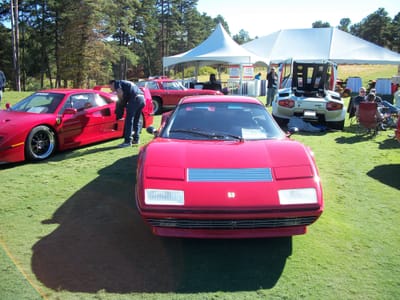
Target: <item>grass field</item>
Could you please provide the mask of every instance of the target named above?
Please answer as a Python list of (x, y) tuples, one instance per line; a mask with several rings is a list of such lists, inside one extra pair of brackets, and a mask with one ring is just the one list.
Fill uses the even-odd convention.
[[(347, 121), (344, 131), (314, 134), (302, 133), (292, 136), (313, 148), (324, 188), (325, 212), (305, 235), (278, 239), (219, 240), (166, 239), (153, 236), (136, 211), (133, 195), (133, 188), (136, 177), (135, 170), (138, 148), (115, 148), (122, 141), (116, 140), (57, 154), (44, 162), (0, 166), (0, 299), (169, 299), (250, 299), (398, 299), (400, 295), (400, 218), (400, 144), (389, 136), (393, 131), (382, 132), (373, 138), (359, 134)], [(25, 94), (6, 92), (7, 101), (14, 102)], [(143, 132), (142, 142), (150, 141), (151, 136)]]

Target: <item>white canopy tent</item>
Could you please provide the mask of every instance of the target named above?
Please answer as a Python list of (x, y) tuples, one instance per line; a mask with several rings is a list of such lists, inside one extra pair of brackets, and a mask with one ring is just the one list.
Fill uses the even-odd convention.
[(219, 23), (209, 37), (196, 47), (186, 52), (172, 56), (167, 57), (163, 57), (163, 65), (164, 69), (178, 64), (193, 65), (195, 66), (195, 76), (197, 82), (198, 67), (206, 65), (218, 65), (218, 76), (220, 80), (220, 65), (236, 65), (240, 67), (239, 76), (239, 86), (240, 93), (243, 93), (243, 89), (248, 87), (243, 86), (243, 68), (247, 65), (258, 65), (267, 66), (266, 62), (255, 54), (250, 51), (243, 48), (232, 39), (220, 23)]
[(400, 54), (359, 38), (336, 28), (332, 27), (328, 28), (290, 29), (278, 31), (269, 35), (251, 41), (242, 45), (242, 47), (263, 58), (264, 61), (273, 64), (291, 58), (295, 60), (331, 60), (339, 64), (400, 64)]
[(243, 48), (230, 37), (221, 24), (218, 24), (215, 29), (209, 37), (196, 47), (186, 52), (179, 54), (163, 58), (163, 66), (166, 68), (177, 64), (188, 63), (196, 65), (234, 64), (252, 64), (259, 63), (266, 65), (266, 63), (258, 56), (250, 51)]

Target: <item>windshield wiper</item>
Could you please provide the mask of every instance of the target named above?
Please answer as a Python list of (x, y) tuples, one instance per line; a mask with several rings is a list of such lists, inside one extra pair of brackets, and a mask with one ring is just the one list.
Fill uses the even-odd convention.
[(193, 129), (177, 129), (169, 131), (171, 132), (176, 132), (187, 133), (196, 135), (203, 136), (214, 139), (224, 139), (228, 137), (236, 140), (243, 141), (243, 138), (239, 136), (230, 134), (228, 133), (218, 133), (214, 132), (212, 133), (208, 132), (200, 131), (195, 128), (191, 128)]

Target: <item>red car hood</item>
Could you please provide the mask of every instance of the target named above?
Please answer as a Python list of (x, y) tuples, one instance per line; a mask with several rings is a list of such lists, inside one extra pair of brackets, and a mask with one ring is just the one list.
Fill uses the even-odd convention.
[[(176, 141), (158, 139), (150, 143), (142, 153), (142, 157), (146, 162), (144, 168), (138, 175), (143, 177), (144, 188), (169, 189), (185, 190), (185, 208), (192, 207), (234, 207), (238, 208), (279, 207), (278, 189), (293, 188), (307, 188), (312, 187), (317, 190), (318, 198), (322, 200), (322, 193), (319, 181), (315, 180), (318, 175), (311, 152), (304, 145), (292, 140), (271, 140), (236, 142), (198, 142)], [(200, 173), (200, 180), (191, 180), (190, 175), (191, 171)], [(228, 173), (222, 175), (223, 179), (219, 178), (220, 171)], [(256, 174), (252, 174), (253, 170), (256, 170)], [(235, 201), (231, 201), (234, 194)]]
[(203, 89), (193, 89), (189, 88), (185, 90), (188, 92), (188, 91), (194, 94), (201, 95), (208, 95), (212, 94), (219, 95), (223, 95), (223, 93), (217, 90)]
[(225, 142), (216, 142), (212, 141), (208, 142), (203, 141), (195, 142), (179, 141), (173, 142), (160, 139), (149, 144), (146, 150), (146, 160), (149, 164), (159, 166), (166, 166), (188, 168), (251, 168), (270, 167), (300, 165), (309, 165), (310, 161), (306, 149), (303, 145), (292, 140), (281, 141), (271, 140), (253, 141), (237, 142), (233, 141)]
[(17, 112), (2, 110), (0, 110), (0, 132), (6, 133), (7, 132), (13, 132), (9, 130), (15, 130), (16, 127), (20, 131), (24, 128), (31, 129), (27, 124), (33, 124), (42, 122), (46, 120), (54, 121), (51, 123), (55, 123), (56, 119), (55, 115), (49, 114), (39, 114), (35, 113)]

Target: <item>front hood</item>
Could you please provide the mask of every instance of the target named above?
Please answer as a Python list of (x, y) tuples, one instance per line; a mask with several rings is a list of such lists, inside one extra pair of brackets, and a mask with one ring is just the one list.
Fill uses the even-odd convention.
[(159, 166), (169, 166), (187, 168), (248, 168), (271, 167), (310, 164), (310, 158), (307, 149), (301, 144), (292, 140), (266, 140), (254, 141), (234, 142), (230, 141), (218, 142), (212, 141), (208, 142), (202, 141), (173, 141), (160, 139), (149, 144), (146, 149), (146, 160), (149, 164)]
[(56, 117), (52, 115), (48, 114), (41, 114), (33, 113), (19, 112), (4, 110), (0, 110), (0, 132), (10, 132), (16, 128), (30, 128), (30, 124), (42, 123), (46, 121), (51, 123), (55, 123)]
[(185, 197), (185, 206), (180, 208), (197, 208), (234, 209), (245, 208), (251, 210), (261, 207), (275, 209), (280, 208), (278, 190), (297, 187), (302, 188), (314, 188), (320, 197), (322, 193), (317, 179), (318, 175), (313, 163), (313, 157), (309, 149), (294, 140), (268, 140), (237, 142), (188, 142), (157, 139), (144, 148), (141, 154), (139, 164), (144, 163), (143, 168), (139, 168), (138, 176), (139, 198), (143, 199), (142, 190), (149, 189), (183, 190)]
[(186, 90), (189, 91), (191, 95), (223, 95), (223, 93), (217, 90), (201, 89), (190, 89), (190, 88)]

